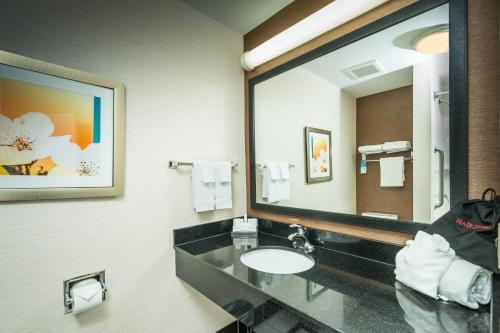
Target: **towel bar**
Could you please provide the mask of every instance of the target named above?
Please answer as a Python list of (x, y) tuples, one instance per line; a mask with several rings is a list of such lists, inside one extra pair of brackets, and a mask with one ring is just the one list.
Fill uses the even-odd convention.
[[(265, 168), (265, 164), (258, 163), (257, 165), (256, 163), (256, 167), (259, 168)], [(289, 164), (289, 168), (293, 168), (296, 166), (293, 164)]]
[[(183, 162), (171, 160), (170, 162), (169, 160), (169, 168), (174, 169), (176, 169), (181, 166), (193, 166), (193, 162)], [(234, 162), (231, 162), (232, 167), (235, 168), (238, 166), (238, 163)]]

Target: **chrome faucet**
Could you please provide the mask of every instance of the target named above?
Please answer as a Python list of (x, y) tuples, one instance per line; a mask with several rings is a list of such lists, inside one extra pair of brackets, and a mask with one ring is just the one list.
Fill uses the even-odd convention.
[(295, 249), (300, 249), (307, 253), (312, 253), (310, 252), (314, 251), (314, 246), (308, 241), (307, 236), (307, 228), (301, 225), (297, 224), (293, 224), (289, 226), (291, 227), (295, 227), (297, 228), (297, 232), (293, 233), (288, 236), (288, 239), (292, 241), (292, 244)]

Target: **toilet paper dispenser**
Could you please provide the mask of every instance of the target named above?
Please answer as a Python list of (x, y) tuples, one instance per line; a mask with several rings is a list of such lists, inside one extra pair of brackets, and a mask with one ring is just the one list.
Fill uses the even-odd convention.
[(77, 284), (82, 284), (80, 283), (86, 280), (96, 280), (100, 283), (102, 295), (102, 301), (105, 301), (107, 289), (105, 283), (105, 271), (97, 272), (80, 276), (67, 280), (63, 281), (64, 300), (65, 314), (73, 312), (74, 306), (74, 299), (71, 292), (72, 288)]

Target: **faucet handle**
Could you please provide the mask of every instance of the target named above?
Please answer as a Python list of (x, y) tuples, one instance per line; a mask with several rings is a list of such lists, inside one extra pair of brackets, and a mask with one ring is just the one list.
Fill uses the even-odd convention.
[(305, 234), (305, 233), (307, 230), (307, 228), (302, 225), (298, 224), (293, 224), (289, 225), (290, 229), (291, 227), (295, 227), (297, 228), (297, 232), (300, 234)]

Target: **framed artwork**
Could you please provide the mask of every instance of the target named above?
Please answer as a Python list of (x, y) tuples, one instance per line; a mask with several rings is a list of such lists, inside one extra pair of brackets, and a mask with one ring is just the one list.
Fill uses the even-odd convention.
[(0, 201), (115, 196), (123, 193), (124, 149), (124, 87), (121, 83), (78, 71), (9, 53), (0, 51)]
[(305, 127), (305, 139), (306, 183), (314, 183), (330, 181), (332, 180), (332, 166), (331, 143), (331, 133), (330, 131), (309, 127)]

